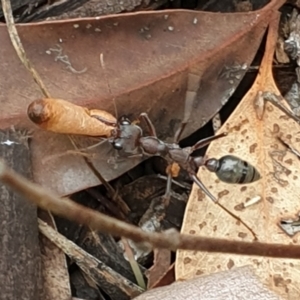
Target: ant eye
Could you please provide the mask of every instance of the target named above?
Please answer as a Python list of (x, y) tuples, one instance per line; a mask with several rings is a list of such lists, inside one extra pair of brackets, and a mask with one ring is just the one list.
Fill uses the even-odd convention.
[(113, 147), (117, 150), (122, 150), (123, 148), (122, 144), (119, 142), (116, 142), (112, 143)]
[(121, 121), (121, 125), (129, 125), (132, 123), (127, 119), (125, 119)]
[(131, 121), (125, 116), (122, 116), (119, 120), (119, 124), (122, 125), (131, 125)]

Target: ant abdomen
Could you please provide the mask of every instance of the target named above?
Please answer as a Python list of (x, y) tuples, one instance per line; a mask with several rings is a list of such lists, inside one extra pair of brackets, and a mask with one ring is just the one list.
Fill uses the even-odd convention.
[(227, 183), (240, 184), (251, 183), (256, 181), (261, 178), (260, 174), (256, 168), (247, 162), (237, 157), (230, 155), (226, 155), (219, 159), (211, 158), (213, 159), (208, 159), (205, 163), (206, 168), (210, 171), (216, 173), (217, 177), (222, 181)]

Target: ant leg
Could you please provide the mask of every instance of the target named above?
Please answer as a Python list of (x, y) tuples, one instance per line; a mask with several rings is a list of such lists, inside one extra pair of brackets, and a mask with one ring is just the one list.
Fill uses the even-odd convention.
[(173, 179), (173, 177), (177, 177), (179, 172), (180, 168), (178, 164), (173, 162), (174, 163), (169, 164), (166, 169), (167, 177), (167, 182), (165, 195), (163, 196), (164, 202), (164, 206), (167, 207), (169, 203), (171, 194), (171, 186)]
[(115, 164), (123, 162), (127, 160), (127, 159), (140, 158), (142, 159), (144, 156), (141, 152), (140, 154), (135, 154), (128, 156), (119, 156), (117, 152), (115, 155), (111, 157), (107, 160), (108, 164)]
[(196, 174), (190, 174), (190, 176), (192, 179), (205, 194), (215, 203), (217, 203), (217, 200), (209, 191), (200, 180), (197, 176)]
[(205, 146), (209, 144), (213, 141), (220, 138), (227, 136), (227, 132), (224, 132), (224, 133), (206, 138), (199, 141), (194, 145), (191, 148), (191, 152), (192, 152)]
[(257, 239), (257, 237), (254, 231), (244, 222), (236, 215), (230, 211), (225, 207), (218, 202), (217, 201), (217, 200), (208, 190), (200, 180), (197, 176), (196, 174), (190, 174), (190, 175), (193, 180), (204, 192), (212, 201), (220, 207), (227, 213), (232, 217), (242, 224), (250, 231), (256, 241)]
[(124, 157), (127, 158), (131, 159), (134, 158), (143, 158), (144, 156), (144, 154), (142, 153), (137, 153), (139, 154), (135, 154), (128, 156)]
[(103, 118), (104, 117), (101, 117), (97, 115), (89, 115), (94, 118), (95, 118), (101, 122), (109, 126), (116, 126), (116, 123)]
[(154, 126), (147, 113), (141, 113), (139, 117), (139, 119), (145, 120), (144, 121), (147, 125), (150, 135), (150, 136), (157, 137), (156, 131)]
[(165, 193), (162, 198), (163, 198), (163, 203), (164, 207), (167, 207), (169, 204), (171, 195), (171, 191), (172, 177), (171, 173), (168, 173), (166, 189)]
[(180, 126), (176, 132), (174, 138), (174, 143), (178, 143), (183, 132), (187, 124), (187, 122), (182, 122)]

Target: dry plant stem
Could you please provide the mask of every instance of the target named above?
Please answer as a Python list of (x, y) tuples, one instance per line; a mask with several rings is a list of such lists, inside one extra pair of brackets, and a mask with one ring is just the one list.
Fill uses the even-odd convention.
[(92, 229), (104, 233), (128, 238), (136, 242), (147, 242), (154, 248), (166, 248), (174, 251), (178, 249), (195, 250), (212, 252), (227, 253), (251, 255), (284, 258), (300, 258), (300, 246), (296, 245), (266, 244), (268, 243), (231, 241), (224, 239), (205, 238), (197, 236), (180, 234), (175, 230), (169, 230), (162, 233), (151, 233), (143, 231), (139, 228), (92, 210), (78, 204), (67, 198), (62, 199), (54, 195), (40, 186), (29, 181), (18, 174), (6, 166), (2, 159), (0, 161), (0, 180), (14, 190), (19, 193), (38, 206), (43, 209), (70, 220), (87, 226)]
[(110, 195), (111, 199), (115, 202), (122, 211), (122, 212), (124, 219), (126, 219), (126, 215), (130, 212), (130, 209), (125, 202), (118, 194), (114, 189), (102, 176), (100, 172), (98, 172), (98, 171), (88, 157), (83, 157), (86, 163), (92, 171), (97, 177), (100, 181), (105, 187)]
[(16, 28), (14, 22), (10, 0), (1, 0), (2, 4), (2, 7), (6, 22), (8, 30), (9, 35), (12, 43), (16, 51), (18, 56), (25, 67), (29, 70), (38, 86), (39, 86), (42, 92), (45, 97), (50, 98), (50, 95), (42, 81), (42, 80), (26, 56), (26, 54), (20, 39)]
[(137, 282), (139, 286), (145, 290), (146, 288), (146, 286), (142, 273), (138, 264), (134, 257), (133, 252), (127, 240), (128, 239), (122, 238), (122, 242), (125, 250), (126, 255)]

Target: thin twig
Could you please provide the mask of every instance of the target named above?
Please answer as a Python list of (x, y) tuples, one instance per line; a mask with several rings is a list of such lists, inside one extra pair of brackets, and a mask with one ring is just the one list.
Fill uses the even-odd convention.
[(19, 58), (23, 64), (28, 70), (32, 75), (36, 83), (37, 83), (41, 90), (44, 96), (48, 98), (51, 98), (50, 94), (47, 90), (41, 78), (30, 62), (26, 55), (24, 48), (18, 34), (17, 30), (15, 26), (10, 0), (1, 0), (2, 4), (2, 7), (5, 18), (8, 31), (11, 41)]
[(150, 245), (154, 248), (165, 248), (174, 251), (178, 249), (195, 250), (213, 252), (238, 254), (284, 258), (300, 258), (300, 246), (291, 244), (287, 245), (279, 244), (273, 244), (254, 242), (247, 242), (233, 241), (222, 239), (207, 238), (191, 235), (179, 234), (174, 228), (161, 233), (152, 233), (146, 232), (137, 227), (118, 220), (78, 204), (67, 198), (62, 199), (54, 195), (40, 186), (29, 181), (6, 166), (4, 162), (0, 158), (0, 180), (5, 184), (41, 208), (52, 212), (57, 215), (87, 226), (92, 229), (104, 233), (128, 238), (136, 242), (144, 242)]
[[(87, 156), (83, 156), (83, 158), (90, 169), (103, 185), (106, 189), (108, 193), (111, 198), (118, 206), (121, 209), (123, 218), (126, 219), (126, 215), (130, 212), (130, 209), (123, 199), (122, 199), (114, 189), (104, 178), (94, 165), (91, 160)], [(71, 136), (68, 136), (73, 146), (77, 151), (79, 149)]]
[[(102, 68), (104, 72), (104, 78), (106, 82), (106, 84), (108, 88), (109, 93), (112, 97), (113, 96), (109, 82), (107, 75), (106, 69), (104, 61), (103, 53), (101, 53), (100, 56), (100, 63)], [(113, 102), (115, 112), (115, 116), (118, 121), (118, 112), (115, 100), (115, 98), (114, 96), (112, 100)]]

